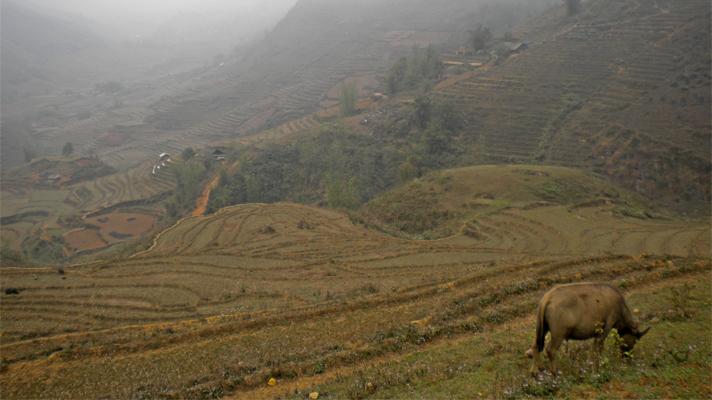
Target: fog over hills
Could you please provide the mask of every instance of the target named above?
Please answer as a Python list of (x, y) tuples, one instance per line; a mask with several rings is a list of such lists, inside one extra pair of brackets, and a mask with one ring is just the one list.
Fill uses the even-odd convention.
[(216, 56), (231, 54), (265, 35), (283, 16), (292, 5), (293, 0), (271, 1), (267, 7), (255, 1), (229, 2), (224, 1), (202, 2), (189, 1), (175, 2), (122, 2), (70, 0), (62, 1), (30, 0), (26, 2), (2, 0), (2, 120), (4, 127), (3, 165), (17, 165), (22, 159), (22, 147), (34, 147), (39, 153), (56, 152), (56, 146), (31, 135), (38, 128), (62, 129), (66, 124), (55, 121), (48, 126), (41, 122), (38, 114), (48, 107), (73, 104), (70, 108), (94, 109), (99, 105), (87, 98), (80, 102), (76, 94), (92, 89), (96, 83), (112, 81), (120, 82), (125, 86), (138, 81), (146, 82), (212, 64)]
[[(53, 14), (71, 16), (88, 20), (106, 34), (123, 40), (140, 39), (152, 39), (161, 40), (166, 39), (160, 33), (170, 26), (176, 30), (188, 33), (180, 39), (187, 41), (204, 38), (229, 25), (234, 25), (233, 32), (247, 34), (264, 31), (280, 20), (296, 0), (275, 0), (267, 2), (252, 0), (231, 1), (227, 0), (176, 0), (172, 1), (158, 0), (141, 1), (137, 0), (129, 0), (118, 2), (103, 0), (27, 0), (22, 3), (37, 10), (44, 10)], [(244, 39), (238, 36), (225, 38), (237, 42)], [(193, 39), (188, 35), (196, 35)]]
[[(710, 0), (2, 0), (0, 72), (0, 391), (2, 399), (88, 398), (165, 399), (380, 399), (709, 398), (712, 337), (712, 253), (712, 90), (712, 13)], [(574, 283), (577, 294), (561, 301), (539, 301), (554, 287)], [(553, 358), (563, 331), (596, 341), (569, 343)], [(548, 330), (547, 364), (535, 359)], [(551, 318), (574, 302), (570, 313), (594, 318)]]

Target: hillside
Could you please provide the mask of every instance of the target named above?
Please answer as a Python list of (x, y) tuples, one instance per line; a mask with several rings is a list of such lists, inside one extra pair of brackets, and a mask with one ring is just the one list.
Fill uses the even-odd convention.
[[(182, 84), (185, 75), (175, 79), (174, 74), (184, 74), (204, 64), (206, 55), (200, 50), (113, 41), (96, 32), (90, 22), (76, 16), (59, 12), (51, 7), (9, 0), (2, 2), (2, 165), (5, 170), (28, 162), (23, 157), (23, 150), (30, 150), (37, 156), (58, 155), (66, 142), (73, 142), (77, 153), (96, 154), (114, 166), (125, 168), (132, 167), (145, 160), (151, 152), (121, 151), (118, 146), (145, 132), (140, 126), (146, 114), (146, 107)], [(105, 136), (119, 136), (121, 140), (105, 141)], [(154, 138), (145, 138), (152, 143)], [(156, 139), (165, 142), (165, 138)]]
[(25, 7), (11, 0), (2, 2), (2, 41), (3, 75), (2, 80), (3, 88), (3, 102), (19, 95), (18, 90), (40, 92), (51, 89), (61, 81), (74, 82), (77, 77), (71, 77), (68, 71), (59, 71), (48, 68), (47, 63), (55, 63), (58, 59), (74, 57), (87, 50), (96, 49), (107, 43), (80, 20), (64, 19), (58, 16), (44, 14), (29, 7)]
[[(500, 20), (509, 24), (517, 23), (530, 14), (540, 12), (546, 8), (546, 1), (535, 1), (503, 17), (497, 16), (497, 7), (489, 6), (491, 13), (479, 12), (489, 4), (485, 1), (344, 1), (340, 2), (305, 0), (299, 2), (267, 36), (245, 53), (228, 59), (223, 67), (206, 69), (192, 78), (188, 89), (176, 92), (152, 104), (150, 112), (145, 121), (151, 129), (171, 132), (177, 146), (242, 136), (280, 125), (318, 111), (323, 107), (336, 104), (336, 99), (328, 94), (338, 89), (343, 81), (350, 78), (363, 82), (363, 95), (383, 90), (379, 81), (393, 61), (415, 46), (442, 45), (460, 36), (473, 25), (487, 19)], [(306, 128), (314, 128), (319, 122), (308, 118)]]
[[(155, 66), (151, 75), (125, 84), (87, 77), (80, 92), (12, 103), (14, 117), (40, 110), (38, 120), (12, 119), (13, 136), (59, 146), (71, 140), (78, 154), (38, 158), (2, 173), (0, 300), (0, 391), (2, 399), (54, 398), (201, 399), (566, 398), (710, 398), (712, 274), (710, 203), (710, 4), (699, 0), (587, 0), (579, 14), (568, 16), (561, 2), (505, 0), (301, 0), (264, 39), (193, 69), (190, 62)], [(560, 354), (561, 375), (531, 374), (524, 352), (533, 343), (537, 302), (553, 285), (607, 281), (624, 294), (636, 321), (651, 330), (627, 359), (619, 356), (615, 336), (608, 339), (603, 357), (592, 355), (592, 343), (566, 343)], [(482, 64), (442, 67), (443, 59), (457, 52), (476, 23), (492, 24), (494, 47), (508, 34), (527, 43), (518, 53), (481, 51)], [(348, 80), (359, 94), (353, 116), (339, 109), (339, 87)], [(400, 64), (404, 77), (387, 96), (373, 96), (387, 87), (387, 76)]]
[[(673, 250), (667, 248), (669, 240), (654, 240), (657, 234), (667, 235), (672, 223), (639, 223), (598, 215), (597, 241), (573, 235), (579, 242), (568, 242), (550, 228), (532, 232), (522, 227), (510, 231), (530, 235), (526, 243), (501, 241), (498, 248), (465, 235), (441, 241), (413, 241), (394, 238), (352, 224), (346, 214), (293, 204), (253, 205), (226, 208), (215, 215), (187, 218), (158, 236), (152, 248), (131, 258), (67, 267), (61, 274), (51, 268), (5, 268), (0, 271), (0, 288), (15, 288), (20, 294), (4, 294), (0, 309), (3, 315), (2, 338), (3, 370), (0, 381), (7, 398), (48, 397), (144, 396), (219, 397), (232, 393), (253, 398), (283, 395), (291, 382), (327, 382), (337, 373), (355, 379), (362, 369), (430, 347), (431, 343), (468, 338), (493, 338), (500, 326), (517, 326), (516, 346), (525, 349), (532, 331), (531, 318), (539, 294), (554, 283), (587, 280), (612, 280), (635, 293), (652, 285), (676, 285), (674, 277), (694, 282), (710, 272), (709, 254), (703, 257), (641, 255), (635, 252), (684, 254), (685, 249), (695, 248), (698, 234), (707, 227), (692, 225), (678, 226)], [(259, 395), (270, 375), (280, 379), (278, 390)], [(573, 245), (591, 250), (590, 256), (578, 250), (568, 254)], [(435, 378), (439, 372), (432, 370), (418, 376)], [(622, 250), (637, 256), (613, 255)], [(658, 305), (644, 311), (660, 312)], [(516, 222), (536, 229), (537, 224)]]
[(603, 208), (619, 214), (626, 213), (644, 219), (653, 218), (643, 198), (611, 184), (600, 178), (577, 169), (527, 165), (497, 165), (468, 167), (434, 172), (387, 192), (366, 204), (360, 213), (367, 222), (410, 234), (432, 236), (448, 236), (460, 232), (465, 221), (475, 221), (480, 217), (487, 217), (504, 212), (519, 212), (543, 208), (550, 210), (555, 208), (566, 209), (570, 211), (588, 208)]
[(529, 49), (481, 73), (441, 88), (438, 94), (459, 102), (469, 109), (470, 122), (465, 132), (472, 139), (474, 156), (482, 162), (537, 162), (589, 168), (610, 177), (639, 193), (662, 200), (686, 213), (709, 214), (710, 193), (710, 4), (706, 1), (616, 1), (598, 0), (586, 3), (585, 9), (576, 17), (550, 16), (525, 26), (515, 35), (531, 42)]

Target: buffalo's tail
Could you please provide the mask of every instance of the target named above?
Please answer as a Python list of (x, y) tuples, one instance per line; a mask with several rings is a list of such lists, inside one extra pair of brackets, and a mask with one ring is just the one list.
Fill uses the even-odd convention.
[(544, 348), (545, 343), (545, 339), (548, 329), (546, 322), (545, 316), (546, 308), (546, 303), (541, 302), (539, 306), (537, 312), (536, 338), (536, 345), (538, 352), (542, 352)]

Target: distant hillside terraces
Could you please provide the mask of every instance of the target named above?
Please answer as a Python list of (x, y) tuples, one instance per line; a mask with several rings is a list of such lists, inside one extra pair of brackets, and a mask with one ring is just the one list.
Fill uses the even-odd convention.
[(636, 1), (595, 0), (587, 3), (580, 14), (571, 17), (549, 18), (517, 36), (530, 40), (530, 49), (511, 57), (500, 65), (443, 89), (438, 94), (466, 105), (469, 110), (468, 133), (475, 138), (477, 156), (484, 162), (540, 162), (591, 168), (645, 195), (662, 200), (684, 212), (709, 212), (710, 192), (710, 2), (703, 0), (663, 1), (646, 0)]

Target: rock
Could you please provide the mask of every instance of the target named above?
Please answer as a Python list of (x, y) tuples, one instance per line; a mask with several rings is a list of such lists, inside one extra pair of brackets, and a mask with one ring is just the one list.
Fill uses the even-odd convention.
[(309, 399), (312, 400), (317, 400), (319, 397), (319, 393), (317, 392), (311, 392), (309, 395)]
[(371, 393), (375, 392), (376, 388), (374, 384), (372, 382), (368, 382), (365, 387), (368, 392)]

